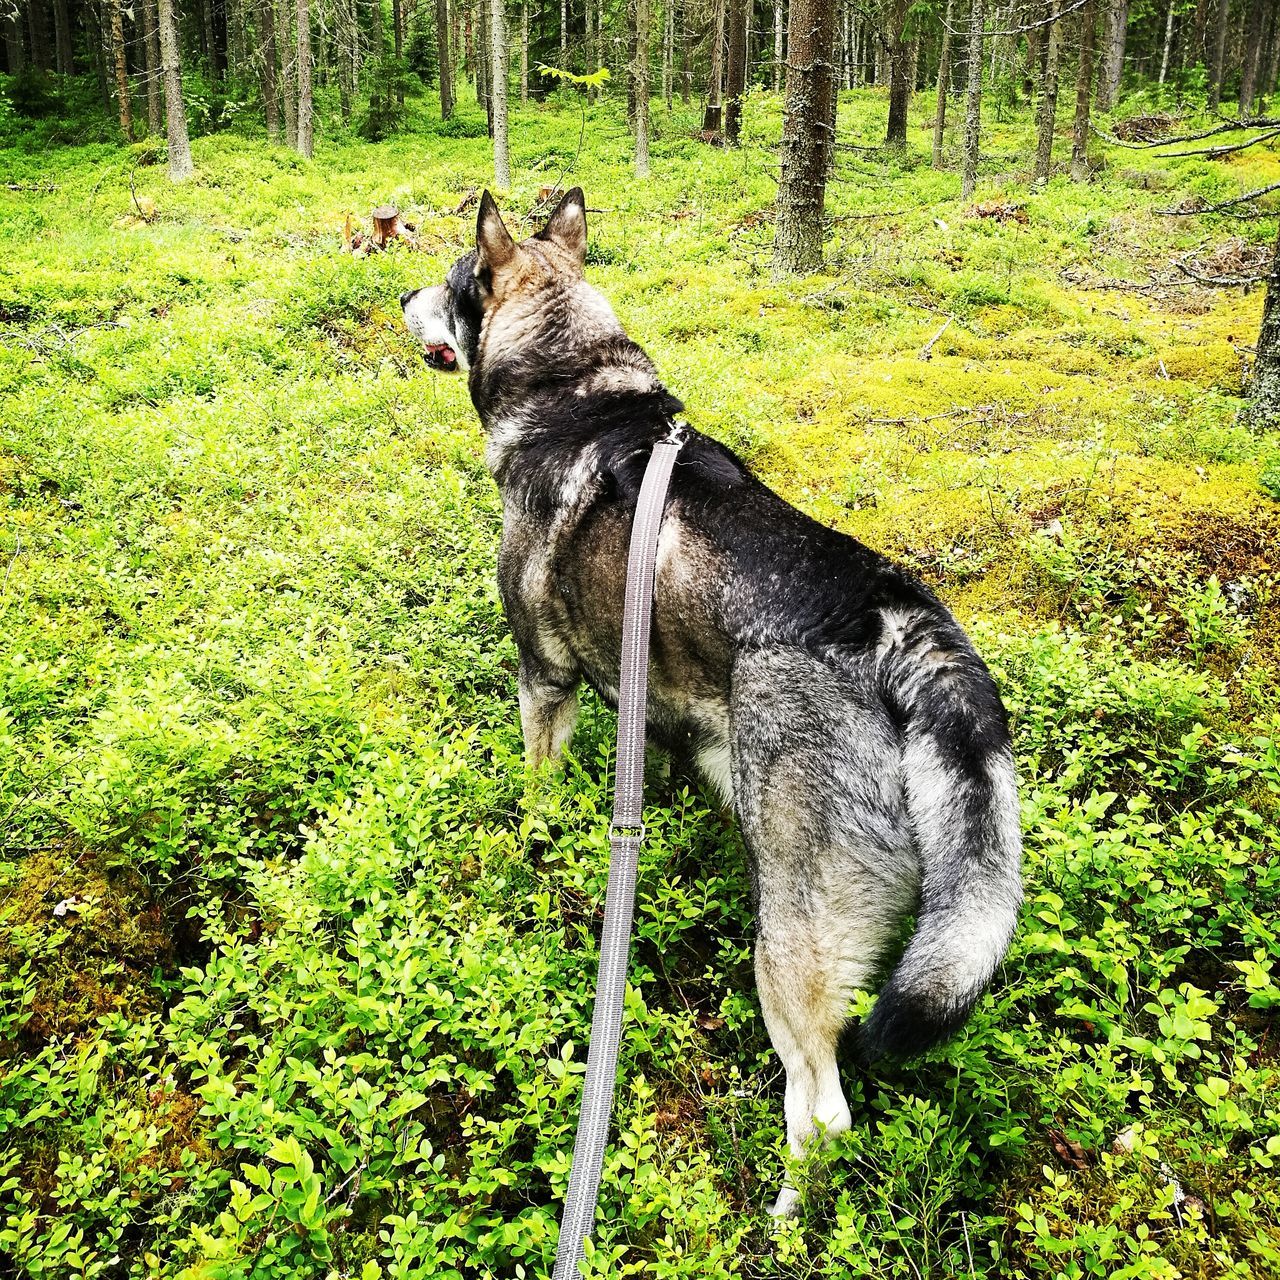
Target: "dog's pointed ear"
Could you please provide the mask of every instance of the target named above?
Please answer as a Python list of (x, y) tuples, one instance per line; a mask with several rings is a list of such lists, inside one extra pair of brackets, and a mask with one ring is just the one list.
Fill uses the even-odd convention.
[(537, 238), (560, 245), (575, 261), (580, 269), (585, 263), (587, 244), (587, 233), (584, 193), (580, 187), (576, 187), (565, 194)]
[(481, 198), (477, 218), (476, 243), (478, 258), (478, 269), (487, 269), (490, 274), (504, 267), (515, 256), (516, 244), (504, 224), (497, 206), (490, 192), (486, 190)]

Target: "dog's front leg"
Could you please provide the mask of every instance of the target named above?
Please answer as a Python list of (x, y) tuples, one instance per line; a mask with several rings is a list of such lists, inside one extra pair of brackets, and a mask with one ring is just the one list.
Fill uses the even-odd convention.
[(549, 672), (545, 666), (522, 655), (519, 671), (519, 702), (527, 766), (532, 769), (551, 759), (558, 758), (570, 742), (578, 714), (577, 676), (566, 678)]

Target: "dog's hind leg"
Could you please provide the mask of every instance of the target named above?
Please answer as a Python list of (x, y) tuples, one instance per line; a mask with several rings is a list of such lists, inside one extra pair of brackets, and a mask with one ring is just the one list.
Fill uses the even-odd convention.
[(558, 758), (570, 741), (578, 716), (578, 677), (551, 668), (522, 654), (519, 669), (519, 703), (527, 767), (536, 768), (548, 760)]
[[(798, 1160), (818, 1134), (827, 1140), (850, 1127), (850, 1114), (839, 1080), (835, 1051), (853, 990), (868, 985), (915, 887), (916, 863), (905, 814), (897, 733), (867, 688), (809, 655), (792, 651), (758, 651), (740, 658), (733, 673), (732, 734), (737, 809), (754, 868), (758, 894), (756, 976), (766, 1026), (786, 1073), (785, 1106), (789, 1151)], [(786, 1184), (770, 1212), (781, 1215), (793, 1211), (800, 1197)]]

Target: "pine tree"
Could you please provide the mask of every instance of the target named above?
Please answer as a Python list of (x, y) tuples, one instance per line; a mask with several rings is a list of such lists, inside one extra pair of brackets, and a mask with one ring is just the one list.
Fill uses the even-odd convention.
[(194, 171), (190, 147), (182, 89), (178, 30), (173, 0), (158, 0), (159, 37), (164, 77), (169, 178), (176, 182), (189, 178)]
[(835, 20), (833, 0), (791, 0), (788, 30), (786, 81), (782, 142), (781, 177), (776, 206), (772, 272), (775, 279), (816, 270), (822, 263), (823, 219), (830, 139), (829, 128), (834, 82), (832, 58), (834, 48)]

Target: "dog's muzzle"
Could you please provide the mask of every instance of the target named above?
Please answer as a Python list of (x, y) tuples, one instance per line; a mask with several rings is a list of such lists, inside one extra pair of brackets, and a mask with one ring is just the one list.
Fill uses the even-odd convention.
[(456, 372), (462, 367), (456, 347), (456, 340), (449, 329), (444, 313), (444, 290), (441, 286), (407, 291), (399, 296), (406, 326), (421, 345), (424, 361), (430, 368), (442, 372)]

